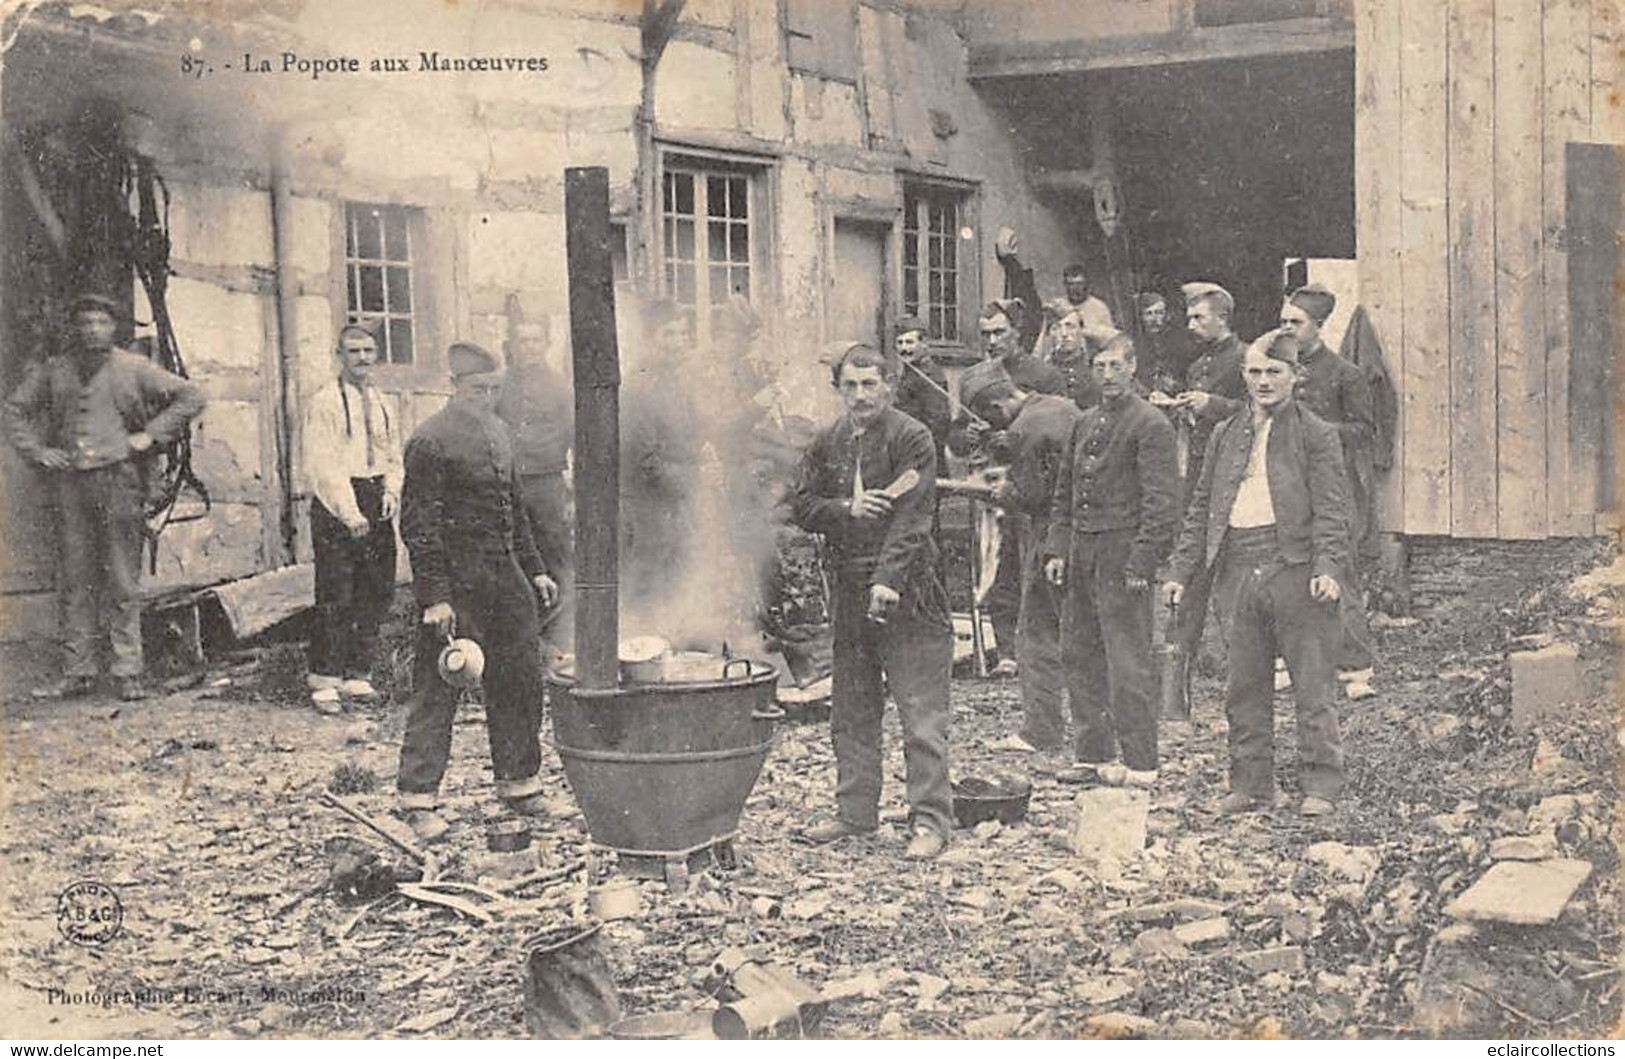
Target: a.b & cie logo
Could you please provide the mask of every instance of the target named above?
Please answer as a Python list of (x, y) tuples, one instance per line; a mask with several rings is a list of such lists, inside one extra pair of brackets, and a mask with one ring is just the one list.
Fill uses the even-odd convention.
[(59, 896), (56, 909), (57, 927), (64, 938), (72, 943), (88, 947), (98, 947), (116, 938), (122, 930), (123, 910), (119, 897), (111, 886), (95, 880), (82, 880), (69, 885)]

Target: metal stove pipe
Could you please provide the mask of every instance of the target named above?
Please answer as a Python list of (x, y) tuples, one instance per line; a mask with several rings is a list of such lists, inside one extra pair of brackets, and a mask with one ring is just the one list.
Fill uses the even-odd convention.
[(575, 543), (577, 611), (575, 629), (576, 672), (579, 686), (591, 689), (615, 688), (619, 681), (618, 642), (619, 394), (620, 378), (611, 254), (608, 169), (604, 167), (572, 167), (565, 170), (565, 200), (569, 307), (575, 402)]

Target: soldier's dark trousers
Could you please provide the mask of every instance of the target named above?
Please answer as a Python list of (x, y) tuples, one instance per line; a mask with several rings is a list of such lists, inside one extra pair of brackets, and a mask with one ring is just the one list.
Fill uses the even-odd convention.
[(867, 620), (870, 587), (866, 577), (838, 575), (834, 587), (834, 645), (831, 732), (837, 767), (836, 801), (841, 819), (861, 828), (877, 827), (882, 781), (882, 722), (887, 686), (898, 706), (904, 741), (907, 794), (914, 822), (949, 836), (952, 828), (952, 794), (948, 778), (949, 678), (952, 659), (952, 633), (945, 620), (894, 611), (884, 625)]
[(1230, 670), (1226, 695), (1232, 791), (1262, 797), (1274, 794), (1274, 659), (1283, 656), (1291, 676), (1296, 704), (1301, 786), (1303, 793), (1334, 800), (1344, 784), (1343, 759), (1335, 709), (1337, 688), (1333, 661), (1341, 637), (1337, 603), (1313, 601), (1309, 593), (1310, 563), (1282, 566), (1273, 526), (1257, 529), (1229, 530), (1218, 560), (1218, 598), (1235, 598), (1230, 621)]
[(569, 641), (573, 633), (573, 549), (567, 488), (562, 473), (540, 475), (524, 475), (520, 477), (520, 492), (532, 530), (533, 539), (546, 567), (559, 589), (558, 602), (543, 617), (546, 634), (551, 642), (565, 649), (573, 649)]
[(1073, 534), (1066, 570), (1066, 589), (1061, 628), (1063, 660), (1072, 712), (1078, 724), (1075, 751), (1080, 762), (1103, 763), (1113, 760), (1118, 749), (1127, 768), (1142, 771), (1158, 768), (1156, 704), (1153, 700), (1152, 619), (1149, 588), (1132, 592), (1124, 586), (1125, 567), (1135, 534), (1133, 529)]
[(97, 676), (104, 625), (110, 655), (109, 672), (117, 677), (139, 676), (143, 669), (140, 585), (141, 556), (144, 537), (144, 491), (139, 471), (129, 460), (93, 470), (54, 472), (58, 510), (58, 579), (64, 674), (71, 677)]
[[(498, 796), (520, 797), (540, 791), (540, 729), (543, 713), (543, 685), (538, 640), (535, 592), (512, 557), (469, 555), (452, 603), (456, 616), (455, 636), (473, 639), (482, 646), (486, 659), (483, 687), (489, 742)], [(431, 807), (448, 764), (458, 691), (442, 681), (437, 672), (437, 658), (446, 641), (430, 627), (420, 625), (416, 648), (415, 685), (402, 743), (398, 787), (409, 803)]]
[(1022, 599), (1017, 643), (1024, 719), (1021, 737), (1038, 749), (1056, 749), (1065, 743), (1065, 722), (1062, 716), (1062, 702), (1065, 680), (1061, 644), (1061, 613), (1065, 591), (1049, 583), (1044, 575), (1042, 547), (1045, 527), (1028, 525), (1024, 530), (1022, 550)]
[(1000, 659), (1017, 659), (1019, 654), (1019, 626), (1022, 601), (1022, 572), (1021, 559), (1023, 530), (1022, 519), (1005, 514), (1000, 520), (1001, 535), (997, 570), (986, 600), (985, 607), (992, 625)]
[(383, 478), (351, 479), (359, 508), (371, 525), (364, 537), (353, 538), (342, 522), (313, 500), (310, 516), (315, 572), (316, 625), (308, 651), (309, 670), (315, 674), (363, 678), (369, 677), (376, 653), (380, 626), (386, 616), (394, 595), (397, 546), (393, 522), (382, 517)]

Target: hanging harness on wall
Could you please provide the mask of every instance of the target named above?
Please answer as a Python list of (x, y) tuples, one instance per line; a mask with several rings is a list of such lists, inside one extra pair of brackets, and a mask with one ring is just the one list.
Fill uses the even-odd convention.
[[(20, 187), (55, 257), (35, 261), (50, 277), (32, 288), (47, 306), (56, 293), (97, 289), (114, 295), (133, 270), (145, 290), (156, 332), (150, 355), (164, 369), (184, 378), (188, 376), (165, 296), (170, 272), (169, 192), (150, 157), (125, 145), (118, 108), (110, 104), (90, 107), (80, 121), (69, 127), (35, 128), (5, 139), (6, 157), (14, 167)], [(156, 572), (158, 537), (168, 525), (204, 518), (213, 506), (208, 490), (193, 470), (190, 427), (179, 439), (161, 448), (161, 474), (144, 510), (151, 572)], [(176, 516), (180, 496), (189, 491), (202, 502), (202, 511)], [(39, 338), (48, 341), (49, 313), (40, 314)]]
[[(132, 153), (123, 168), (123, 190), (127, 198), (132, 193), (137, 200), (134, 228), (126, 248), (129, 261), (145, 290), (156, 333), (152, 354), (159, 366), (183, 378), (188, 378), (176, 331), (167, 307), (167, 281), (170, 274), (169, 190), (149, 158)], [(149, 571), (156, 574), (158, 537), (170, 525), (203, 519), (212, 508), (210, 493), (193, 469), (190, 428), (165, 449), (159, 488), (149, 501), (146, 520), (149, 549)], [(176, 509), (181, 496), (189, 490), (202, 502), (202, 511), (177, 516)], [(157, 207), (162, 196), (162, 211)]]

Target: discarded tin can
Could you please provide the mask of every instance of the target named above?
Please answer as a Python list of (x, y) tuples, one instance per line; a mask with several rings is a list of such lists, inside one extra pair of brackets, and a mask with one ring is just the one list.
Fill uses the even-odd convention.
[(772, 991), (749, 994), (718, 1008), (712, 1016), (711, 1027), (717, 1038), (725, 1040), (742, 1040), (774, 1034), (799, 1036), (805, 1025), (802, 1015), (802, 1006), (797, 996), (781, 988)]
[(623, 1015), (613, 976), (602, 948), (598, 926), (570, 925), (527, 941), (524, 1007), (526, 1029), (532, 1037), (544, 1039), (581, 1039), (603, 1036)]
[(487, 826), (486, 832), (487, 848), (493, 852), (517, 852), (527, 849), (531, 843), (532, 836), (528, 820), (513, 818), (506, 818), (492, 821)]
[(822, 1019), (828, 1005), (820, 992), (801, 980), (789, 969), (762, 959), (758, 951), (734, 947), (722, 951), (712, 963), (712, 976), (724, 997), (735, 996), (741, 1000), (763, 998), (762, 1002), (747, 1005), (743, 1011), (725, 1015), (719, 1010), (717, 1017), (723, 1020), (717, 1032), (719, 1037), (730, 1040), (723, 1031), (736, 1032), (742, 1024), (747, 1036), (763, 1032), (787, 1018), (779, 1012), (780, 1001), (794, 1002), (794, 1016), (804, 1028), (815, 1025)]
[(632, 1016), (618, 1021), (609, 1027), (610, 1037), (619, 1040), (715, 1039), (711, 1017), (702, 1011), (672, 1011)]

